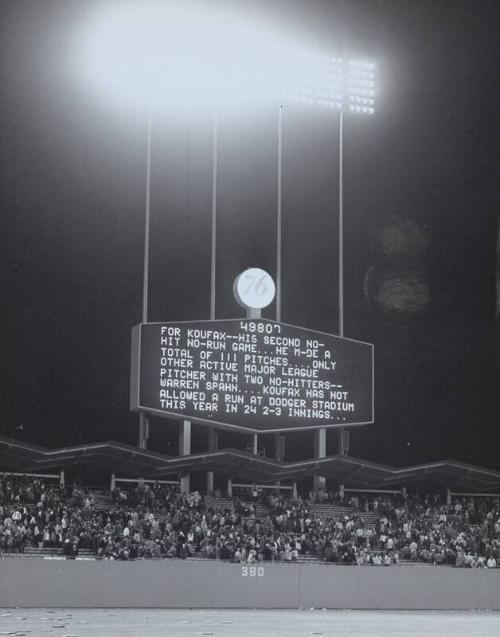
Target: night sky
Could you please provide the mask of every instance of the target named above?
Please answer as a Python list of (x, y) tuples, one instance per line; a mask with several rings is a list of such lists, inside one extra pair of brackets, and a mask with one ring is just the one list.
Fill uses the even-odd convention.
[[(375, 344), (376, 423), (351, 432), (351, 454), (394, 465), (451, 458), (500, 469), (496, 375), (495, 266), (498, 165), (498, 3), (492, 1), (328, 0), (244, 0), (224, 3), (301, 34), (325, 53), (377, 60), (380, 86), (375, 116), (345, 117), (345, 336)], [(51, 447), (110, 439), (136, 444), (138, 415), (129, 411), (130, 329), (141, 319), (146, 121), (88, 91), (70, 62), (78, 26), (97, 2), (66, 0), (4, 0), (1, 4), (1, 173), (2, 247), (0, 258), (1, 321), (0, 434)], [(283, 322), (337, 334), (338, 113), (305, 106), (286, 105), (283, 126)], [(210, 303), (211, 118), (209, 113), (199, 118), (159, 119), (153, 131), (150, 321), (208, 320)], [(248, 117), (220, 121), (217, 278), (217, 318), (236, 318), (244, 313), (232, 297), (232, 280), (248, 266), (262, 267), (275, 275), (277, 111), (264, 107)], [(169, 453), (175, 451), (176, 423), (153, 418), (150, 448)], [(312, 454), (312, 432), (287, 436), (287, 460)], [(246, 444), (243, 436), (222, 434), (221, 446)], [(192, 448), (203, 449), (203, 430), (197, 425)], [(263, 315), (274, 319), (274, 304)], [(335, 451), (331, 432), (327, 449)]]

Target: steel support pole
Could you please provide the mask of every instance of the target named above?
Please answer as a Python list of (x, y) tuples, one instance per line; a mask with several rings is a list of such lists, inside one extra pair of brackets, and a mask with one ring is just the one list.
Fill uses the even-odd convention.
[(277, 170), (277, 235), (276, 258), (276, 321), (281, 322), (282, 265), (282, 149), (283, 127), (283, 106), (280, 105), (278, 111), (278, 127)]
[[(191, 453), (191, 422), (187, 420), (183, 420), (180, 424), (179, 437), (179, 456), (189, 456)], [(190, 474), (186, 473), (180, 475), (180, 489), (182, 494), (189, 494), (190, 490)]]
[[(344, 218), (343, 203), (343, 138), (344, 134), (343, 127), (343, 110), (340, 110), (339, 123), (339, 169), (338, 180), (339, 184), (338, 213), (338, 332), (340, 337), (344, 337), (344, 247), (343, 234), (344, 230), (343, 225)], [(343, 446), (343, 430), (339, 429), (337, 432), (338, 445), (341, 455), (344, 455)]]
[[(211, 217), (211, 281), (210, 288), (211, 292), (210, 297), (210, 320), (215, 320), (216, 310), (216, 242), (217, 220), (217, 192), (218, 170), (218, 112), (217, 107), (214, 107), (213, 116), (212, 157), (212, 194)], [(214, 429), (210, 428), (208, 433), (209, 441), (209, 451), (215, 451), (217, 448), (217, 435)], [(206, 478), (207, 494), (213, 495), (214, 483), (214, 471), (207, 471)]]
[(339, 495), (341, 502), (343, 502), (345, 497), (345, 486), (342, 482), (340, 485), (339, 483)]
[(339, 210), (338, 229), (339, 236), (338, 241), (338, 330), (339, 336), (344, 337), (344, 274), (343, 251), (343, 112), (341, 109), (339, 121), (339, 195), (338, 206)]
[[(338, 177), (339, 181), (338, 212), (338, 330), (339, 336), (344, 337), (344, 275), (343, 252), (343, 111), (340, 109), (339, 126), (339, 170)], [(327, 433), (326, 428), (321, 428), (315, 432), (315, 449), (316, 457), (320, 458), (326, 456), (326, 437)], [(324, 489), (326, 484), (325, 478), (321, 476), (315, 476), (314, 483), (314, 491), (317, 492)], [(342, 429), (337, 432), (338, 443), (340, 448), (342, 444)]]
[[(217, 431), (213, 427), (209, 427), (207, 431), (207, 435), (208, 449), (209, 452), (216, 451), (218, 447), (218, 438)], [(208, 496), (213, 496), (214, 492), (214, 471), (207, 471), (206, 476), (206, 491)]]
[(253, 434), (252, 443), (252, 452), (254, 455), (258, 455), (258, 434), (254, 433), (256, 434)]
[[(280, 103), (278, 111), (278, 135), (277, 158), (277, 234), (276, 257), (276, 321), (281, 323), (282, 269), (282, 163), (283, 119), (283, 105)], [(277, 458), (279, 451), (278, 447), (280, 440), (279, 434), (275, 434), (275, 458)], [(275, 482), (275, 492), (279, 495), (280, 481)]]
[[(261, 318), (262, 314), (261, 309), (257, 308), (247, 308), (247, 312), (246, 314), (248, 319), (256, 319)], [(258, 434), (256, 433), (252, 435), (252, 452), (254, 455), (258, 455)]]
[[(282, 435), (281, 433), (274, 433), (274, 458), (282, 463), (283, 459)], [(277, 480), (274, 484), (276, 494), (279, 495), (280, 492), (281, 482)]]
[[(321, 428), (314, 431), (314, 457), (317, 459), (326, 458), (326, 428)], [(324, 477), (319, 475), (314, 475), (314, 491), (316, 495), (319, 491), (324, 491), (326, 485), (326, 481)]]
[[(152, 108), (150, 104), (148, 112), (147, 135), (146, 167), (145, 186), (145, 215), (144, 238), (143, 288), (142, 311), (142, 322), (147, 324), (148, 318), (148, 303), (149, 281), (149, 261), (150, 239), (150, 207), (151, 185), (151, 157), (152, 135)], [(139, 415), (139, 448), (146, 449), (149, 436), (149, 419), (142, 411)]]
[(217, 192), (218, 170), (218, 113), (217, 108), (214, 108), (213, 119), (213, 132), (212, 155), (212, 195), (211, 218), (211, 290), (210, 313), (210, 319), (215, 321), (216, 291), (216, 242), (217, 220)]

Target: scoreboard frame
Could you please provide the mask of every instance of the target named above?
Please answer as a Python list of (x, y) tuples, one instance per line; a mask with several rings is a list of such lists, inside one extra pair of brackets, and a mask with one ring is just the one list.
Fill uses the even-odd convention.
[[(374, 345), (365, 341), (358, 340), (273, 320), (261, 317), (255, 318), (241, 317), (243, 318), (185, 321), (156, 321), (136, 324), (132, 329), (131, 357), (130, 396), (130, 410), (164, 418), (171, 418), (177, 420), (183, 420), (236, 432), (252, 434), (267, 434), (324, 429), (342, 429), (375, 423), (375, 360)], [(263, 322), (307, 332), (313, 335), (321, 336), (364, 345), (371, 348), (371, 419), (357, 422), (329, 422), (320, 421), (302, 426), (278, 427), (266, 429), (253, 428), (247, 425), (235, 424), (228, 422), (222, 422), (212, 418), (206, 418), (149, 407), (140, 404), (141, 364), (141, 335), (143, 326), (156, 325), (167, 326), (198, 325), (207, 327), (212, 324), (216, 330), (217, 324), (228, 323), (237, 324), (243, 322)], [(232, 417), (229, 413), (228, 419)]]

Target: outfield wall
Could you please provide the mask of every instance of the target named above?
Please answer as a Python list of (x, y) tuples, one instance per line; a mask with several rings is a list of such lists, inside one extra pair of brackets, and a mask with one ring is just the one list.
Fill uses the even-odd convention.
[(88, 560), (48, 560), (41, 558), (8, 558), (0, 560), (0, 607), (63, 607), (67, 608), (86, 607), (108, 608), (127, 607), (160, 608), (258, 608), (401, 609), (405, 610), (424, 609), (449, 610), (500, 609), (500, 570), (457, 569), (450, 567), (413, 566), (365, 567), (335, 565), (266, 563), (245, 571), (241, 565), (210, 561), (186, 561), (170, 560), (123, 562)]

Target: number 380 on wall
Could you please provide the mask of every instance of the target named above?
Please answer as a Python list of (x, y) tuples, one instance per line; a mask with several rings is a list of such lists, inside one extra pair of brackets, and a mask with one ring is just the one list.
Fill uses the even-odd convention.
[(263, 577), (264, 575), (264, 567), (262, 566), (254, 567), (256, 566), (242, 566), (241, 569), (241, 573), (242, 577)]

